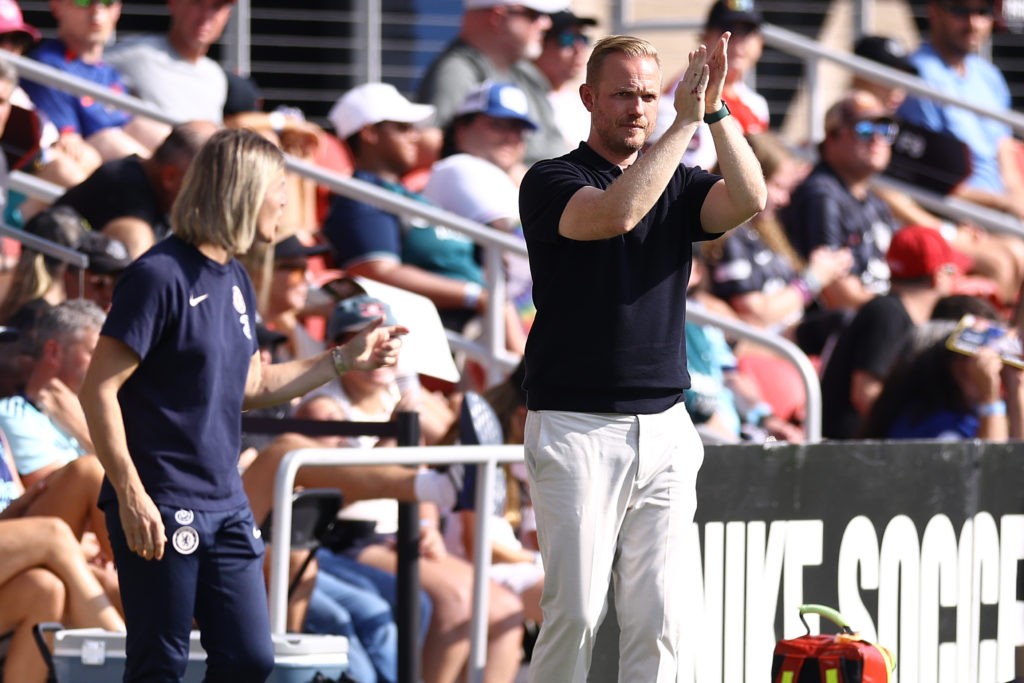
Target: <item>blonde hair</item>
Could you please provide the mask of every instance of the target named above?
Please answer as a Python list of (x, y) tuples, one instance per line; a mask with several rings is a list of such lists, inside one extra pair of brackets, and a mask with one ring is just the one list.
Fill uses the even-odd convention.
[(60, 261), (46, 259), (42, 253), (28, 248), (23, 248), (12, 277), (10, 285), (0, 305), (0, 322), (7, 322), (25, 303), (44, 297), (61, 275), (65, 267)]
[[(760, 164), (764, 178), (769, 181), (782, 167), (785, 161), (797, 159), (777, 135), (770, 132), (748, 134), (746, 138)], [(763, 242), (769, 249), (782, 257), (795, 270), (799, 271), (805, 266), (805, 262), (797, 252), (788, 238), (782, 225), (776, 217), (760, 214), (749, 222), (759, 234)], [(709, 265), (715, 265), (721, 261), (727, 240), (733, 238), (731, 232), (723, 239), (703, 243), (701, 252)]]
[(601, 39), (596, 43), (588, 60), (586, 71), (586, 83), (592, 87), (596, 84), (605, 60), (610, 54), (621, 54), (630, 58), (645, 57), (654, 59), (660, 68), (660, 58), (656, 48), (649, 42), (643, 39), (632, 36), (622, 35), (612, 35)]
[(221, 247), (233, 255), (247, 252), (255, 240), (258, 216), (266, 194), (274, 177), (284, 169), (284, 155), (280, 149), (257, 133), (247, 129), (223, 129), (214, 134), (200, 149), (185, 175), (182, 188), (172, 208), (171, 223), (174, 234), (195, 245), (209, 244)]

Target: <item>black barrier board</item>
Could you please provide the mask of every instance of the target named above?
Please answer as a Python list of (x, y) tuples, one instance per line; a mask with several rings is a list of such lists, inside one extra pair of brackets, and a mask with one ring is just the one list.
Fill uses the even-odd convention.
[[(680, 579), (687, 584), (685, 650), (678, 681), (682, 683), (751, 683), (768, 680), (775, 641), (804, 634), (796, 607), (803, 602), (822, 603), (839, 609), (856, 630), (897, 651), (899, 683), (1006, 683), (1014, 678), (1015, 648), (1024, 643), (1024, 590), (1018, 585), (1019, 567), (1024, 558), (1024, 444), (984, 446), (977, 442), (889, 443), (853, 442), (845, 444), (773, 447), (709, 446), (698, 482), (698, 507), (690, 543), (689, 563)], [(614, 624), (600, 632), (592, 681), (615, 681)], [(809, 618), (813, 629), (831, 627)]]

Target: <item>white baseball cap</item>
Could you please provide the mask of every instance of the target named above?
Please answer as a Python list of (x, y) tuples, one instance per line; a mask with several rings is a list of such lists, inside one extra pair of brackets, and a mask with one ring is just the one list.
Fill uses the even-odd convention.
[(520, 6), (528, 8), (544, 14), (550, 14), (569, 9), (570, 6), (568, 0), (463, 0), (463, 5), (465, 10), (481, 9), (502, 6)]
[(431, 105), (417, 104), (410, 102), (392, 85), (384, 83), (374, 82), (358, 86), (350, 90), (335, 103), (327, 115), (339, 138), (346, 139), (366, 126), (386, 121), (416, 124), (426, 123), (435, 115), (435, 107)]

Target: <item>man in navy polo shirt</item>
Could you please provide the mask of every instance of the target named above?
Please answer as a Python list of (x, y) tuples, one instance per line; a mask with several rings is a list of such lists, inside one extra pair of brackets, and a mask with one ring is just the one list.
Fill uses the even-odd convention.
[[(628, 36), (609, 36), (595, 45), (580, 94), (592, 117), (589, 139), (564, 157), (536, 163), (525, 176), (520, 191), (520, 210), (529, 252), (537, 314), (526, 348), (526, 380), (529, 412), (525, 432), (526, 457), (546, 578), (543, 601), (544, 623), (531, 663), (530, 681), (586, 681), (596, 632), (607, 610), (606, 597), (612, 582), (621, 634), (619, 681), (675, 682), (683, 606), (676, 585), (682, 572), (684, 537), (696, 506), (695, 478), (703, 457), (703, 446), (685, 410), (682, 394), (689, 384), (685, 360), (685, 298), (694, 242), (712, 239), (747, 220), (764, 208), (767, 192), (758, 162), (721, 97), (727, 66), (728, 32), (716, 44), (695, 50), (675, 95), (676, 119), (654, 145), (640, 155), (655, 124), (663, 77), (656, 49), (648, 42)], [(700, 121), (710, 124), (723, 176), (678, 164)]]

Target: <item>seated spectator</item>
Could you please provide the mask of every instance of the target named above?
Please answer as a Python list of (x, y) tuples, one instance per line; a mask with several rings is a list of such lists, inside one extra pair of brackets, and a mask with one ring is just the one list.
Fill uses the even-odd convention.
[[(497, 470), (494, 491), (494, 506), (491, 512), (492, 544), (490, 578), (518, 595), (523, 602), (523, 612), (528, 628), (537, 628), (543, 621), (540, 603), (544, 582), (544, 572), (535, 540), (530, 534), (536, 531), (525, 466), (521, 463), (501, 465)], [(521, 389), (526, 366), (521, 362), (506, 380), (488, 388), (483, 397), (492, 408), (501, 426), (505, 444), (522, 445), (527, 411), (525, 390)], [(475, 498), (476, 474), (482, 468), (469, 468), (456, 511), (448, 514), (443, 525), (446, 546), (452, 554), (473, 561), (476, 524)]]
[[(125, 631), (125, 626), (120, 614), (111, 604), (79, 544), (79, 534), (74, 534), (65, 521), (44, 511), (46, 504), (39, 505), (40, 499), (47, 497), (53, 499), (58, 490), (38, 485), (26, 493), (17, 475), (4, 433), (0, 430), (0, 603), (5, 607), (0, 612), (0, 637), (11, 636), (1, 674), (4, 680), (42, 683), (48, 680), (46, 667), (33, 637), (32, 628), (42, 621), (56, 621), (75, 628), (98, 627), (113, 631)], [(75, 494), (74, 489), (60, 486), (65, 494)], [(90, 507), (95, 507), (94, 500), (89, 500)]]
[[(523, 91), (513, 84), (487, 82), (470, 92), (445, 133), (444, 157), (433, 166), (430, 177), (423, 191), (425, 197), (440, 207), (474, 221), (489, 225), (524, 240), (519, 218), (518, 181), (524, 169), (525, 136), (536, 127), (528, 112), (528, 102)], [(525, 345), (523, 330), (528, 331), (536, 311), (532, 298), (532, 282), (526, 257), (510, 255), (505, 260), (508, 299), (515, 306), (506, 317), (506, 343), (509, 348), (521, 351)]]
[[(954, 248), (971, 257), (974, 262), (972, 273), (991, 279), (996, 287), (995, 296), (1002, 305), (1012, 305), (1024, 278), (1024, 240), (1014, 234), (992, 234), (968, 222), (955, 223), (926, 210), (906, 194), (887, 187), (878, 186), (874, 189), (888, 204), (896, 219), (905, 224), (925, 225), (938, 229)], [(918, 72), (901, 45), (893, 39), (881, 36), (864, 36), (855, 43), (853, 52), (857, 55), (916, 76)], [(876, 83), (862, 77), (854, 76), (853, 88), (866, 90), (876, 95), (886, 106), (890, 112), (896, 112), (907, 95), (903, 88)], [(957, 145), (962, 144), (948, 132), (935, 131), (929, 145), (942, 138), (947, 138)], [(937, 155), (927, 155), (921, 162), (929, 162)], [(897, 123), (906, 124), (897, 116)]]
[[(437, 445), (455, 420), (456, 414), (443, 394), (425, 390), (416, 375), (399, 368), (382, 368), (372, 373), (354, 373), (348, 378), (340, 378), (313, 391), (309, 396), (327, 396), (336, 402), (348, 419), (374, 421), (382, 415), (390, 416), (400, 410), (413, 410), (419, 413), (420, 427), (424, 445)], [(366, 295), (357, 295), (342, 300), (336, 306), (328, 321), (327, 338), (336, 344), (343, 343), (378, 316), (383, 315), (388, 324), (394, 324), (390, 308), (385, 302)], [(382, 444), (375, 439), (351, 440), (344, 445), (367, 447), (378, 445), (394, 445), (393, 441)]]
[[(21, 390), (30, 368), (33, 342), (38, 320), (45, 311), (67, 299), (66, 274), (69, 269), (64, 262), (30, 248), (22, 248), (11, 283), (0, 303), (0, 323), (13, 326), (21, 332), (21, 340), (0, 357), (0, 376), (6, 381), (0, 396), (8, 396)], [(67, 208), (55, 208), (38, 214), (25, 225), (25, 232), (67, 249), (75, 249), (89, 229), (77, 213)]]
[[(274, 142), (287, 154), (301, 161), (320, 166), (347, 175), (351, 175), (351, 163), (345, 150), (337, 151), (344, 146), (337, 139), (314, 123), (307, 121), (303, 112), (299, 108), (281, 105), (271, 112), (264, 111), (262, 94), (253, 79), (227, 73), (228, 85), (228, 98), (224, 110), (224, 123), (229, 127), (252, 129)], [(282, 221), (280, 238), (296, 232), (304, 240), (311, 238), (318, 230), (323, 218), (320, 212), (320, 188), (314, 180), (289, 171), (287, 177), (288, 201)]]
[[(855, 42), (852, 50), (855, 55), (911, 75), (918, 76), (918, 70), (909, 59), (907, 51), (899, 41), (890, 37), (878, 35), (864, 35)], [(855, 74), (852, 79), (851, 89), (867, 91), (876, 96), (890, 112), (895, 112), (906, 98), (906, 90), (902, 87), (877, 82)]]
[(777, 213), (788, 205), (792, 191), (806, 175), (805, 166), (789, 153), (778, 139), (768, 132), (747, 136), (762, 167), (768, 189), (768, 201), (765, 209), (748, 223), (703, 246), (701, 252), (711, 270), (710, 287), (712, 293), (728, 302), (744, 322), (781, 333), (802, 321), (805, 310), (822, 290), (847, 273), (853, 261), (848, 248), (815, 247), (806, 262), (795, 252), (779, 222)]
[[(742, 368), (722, 330), (716, 326), (687, 320), (685, 325), (687, 366), (692, 386), (683, 393), (686, 407), (703, 440), (715, 443), (733, 443), (741, 440), (762, 442), (771, 437), (792, 442), (803, 442), (803, 430), (791, 421), (793, 415), (776, 414), (772, 405), (768, 403), (755, 377)], [(687, 304), (696, 310), (707, 309), (729, 318), (735, 315), (724, 303), (706, 292), (706, 267), (702, 259), (694, 258), (689, 285)]]
[(169, 211), (180, 189), (185, 172), (200, 147), (218, 129), (215, 124), (204, 121), (193, 121), (174, 127), (149, 158), (132, 155), (106, 162), (81, 183), (69, 189), (54, 204), (71, 206), (82, 215), (94, 229), (123, 242), (128, 248), (132, 259), (136, 258), (169, 232)]
[[(752, 0), (716, 0), (709, 9), (699, 43), (708, 46), (715, 45), (727, 30), (731, 34), (727, 54), (728, 70), (722, 96), (732, 115), (740, 124), (745, 134), (765, 132), (769, 125), (769, 113), (767, 101), (747, 84), (747, 75), (751, 73), (761, 56), (764, 46), (764, 40), (761, 30), (764, 18)], [(685, 164), (710, 169), (717, 164), (717, 156), (708, 124), (700, 123), (682, 160)], [(681, 75), (667, 82), (664, 96), (660, 98), (656, 128), (654, 138), (658, 137), (676, 118), (672, 95), (681, 79)]]
[(84, 299), (94, 302), (105, 312), (109, 311), (114, 287), (118, 276), (132, 261), (126, 246), (118, 240), (113, 239), (102, 233), (90, 231), (84, 234), (76, 249), (89, 258), (88, 265), (85, 269), (70, 267), (65, 268), (64, 275), (65, 280), (64, 287), (68, 299)]
[(94, 302), (78, 299), (62, 303), (45, 312), (40, 320), (35, 341), (35, 359), (23, 393), (0, 399), (0, 428), (7, 434), (18, 472), (26, 486), (30, 487), (73, 460), (94, 450), (77, 395), (89, 365), (105, 317), (103, 312)]
[[(921, 78), (935, 89), (992, 111), (1010, 111), (1011, 95), (1005, 78), (998, 68), (978, 54), (979, 49), (990, 40), (994, 24), (995, 0), (928, 0), (928, 37), (910, 57)], [(950, 133), (966, 144), (971, 153), (971, 175), (952, 192), (961, 198), (1024, 218), (1024, 175), (1020, 161), (1019, 144), (1008, 125), (953, 105), (933, 101), (918, 95), (907, 96), (897, 112), (902, 119), (933, 130)]]
[(791, 242), (802, 258), (809, 259), (813, 251), (822, 246), (834, 249), (848, 248), (853, 256), (853, 265), (848, 273), (821, 290), (820, 304), (829, 309), (857, 309), (876, 296), (888, 292), (889, 274), (884, 255), (897, 226), (888, 206), (871, 188), (870, 181), (888, 165), (896, 127), (883, 105), (875, 96), (861, 90), (846, 95), (828, 109), (825, 118), (825, 138), (819, 145), (820, 160), (802, 183), (793, 191), (790, 202), (779, 214)]
[[(320, 572), (315, 558), (311, 564), (315, 576), (302, 623), (305, 632), (344, 635), (349, 639), (349, 665), (346, 674), (356, 681), (388, 683), (397, 681), (398, 635), (392, 605), (396, 602), (397, 585), (393, 577), (381, 572), (371, 579), (357, 572)], [(305, 401), (296, 412), (296, 417), (317, 420), (344, 420), (340, 407), (332, 399), (322, 396)], [(432, 608), (429, 597), (421, 590), (421, 642), (425, 635)], [(336, 534), (321, 552), (328, 553), (337, 550), (349, 541)], [(322, 447), (335, 447), (342, 445), (339, 437), (324, 436), (313, 439)]]
[(416, 100), (436, 107), (436, 124), (442, 127), (447, 126), (470, 91), (485, 81), (513, 82), (527, 94), (531, 116), (539, 127), (527, 140), (526, 164), (561, 155), (572, 148), (555, 123), (552, 108), (546, 97), (549, 87), (545, 79), (529, 61), (540, 53), (543, 34), (551, 25), (550, 14), (567, 9), (569, 4), (563, 0), (465, 0), (459, 33), (429, 65), (419, 85)]
[(921, 327), (900, 351), (897, 363), (889, 374), (862, 430), (863, 438), (894, 439), (936, 439), (945, 440), (980, 439), (994, 441), (1020, 440), (1024, 436), (1024, 371), (1002, 362), (994, 349), (984, 349), (972, 356), (959, 354), (947, 348), (946, 339), (955, 327), (953, 321), (935, 321)]
[[(6, 435), (0, 430), (0, 450), (2, 454), (0, 465), (0, 508), (3, 517), (10, 519), (26, 516), (48, 516), (60, 518), (71, 528), (77, 538), (82, 538), (87, 533), (95, 534), (102, 520), (96, 513), (96, 495), (103, 477), (103, 470), (96, 458), (84, 457), (75, 459), (26, 490), (14, 464)], [(7, 346), (18, 337), (13, 328), (0, 328), (4, 331), (0, 337), (0, 343)], [(98, 550), (104, 559), (109, 559), (109, 555), (104, 555), (104, 546), (102, 542)]]
[[(92, 146), (105, 161), (134, 154), (148, 157), (168, 132), (167, 126), (152, 120), (134, 116), (87, 97), (81, 96), (25, 79), (22, 84), (33, 103), (59, 130), (62, 144), (74, 155), (85, 144)], [(117, 70), (104, 61), (104, 50), (114, 31), (121, 12), (121, 0), (97, 0), (84, 7), (74, 0), (54, 0), (49, 7), (57, 25), (56, 38), (44, 40), (28, 53), (29, 57), (49, 66), (119, 92), (127, 90)]]
[(548, 82), (547, 98), (551, 106), (557, 128), (570, 146), (588, 138), (590, 130), (590, 116), (583, 104), (578, 88), (580, 79), (586, 64), (589, 51), (590, 39), (583, 29), (598, 25), (595, 18), (578, 16), (568, 9), (550, 14), (551, 26), (544, 34), (540, 55), (533, 59), (533, 64)]
[[(271, 330), (285, 335), (285, 342), (277, 347), (278, 360), (288, 360), (308, 357), (324, 351), (324, 339), (312, 336), (304, 324), (304, 317), (307, 313), (310, 288), (310, 275), (309, 258), (329, 252), (330, 248), (325, 245), (308, 246), (302, 243), (297, 236), (291, 235), (273, 245), (272, 269), (269, 278), (262, 272), (253, 273), (253, 280), (261, 299), (261, 315), (266, 326)], [(262, 286), (266, 282), (265, 292)]]
[(227, 80), (222, 67), (208, 56), (209, 48), (219, 40), (230, 18), (234, 0), (170, 0), (167, 4), (170, 22), (166, 33), (144, 35), (117, 42), (104, 57), (122, 76), (128, 90), (140, 98), (157, 105), (162, 112), (177, 121), (204, 120), (220, 123), (227, 93)]
[(49, 679), (47, 666), (41, 656), (33, 635), (35, 625), (42, 622), (59, 622), (71, 628), (99, 627), (111, 631), (125, 631), (124, 621), (104, 594), (103, 589), (87, 563), (77, 540), (62, 520), (51, 517), (29, 517), (18, 519), (0, 519), (0, 602), (5, 606), (0, 612), (0, 634), (12, 633), (9, 648), (2, 668), (3, 680), (22, 683), (43, 683)]
[[(472, 564), (446, 553), (438, 525), (438, 511), (421, 505), (422, 528), (420, 570), (421, 584), (431, 599), (433, 611), (423, 650), (423, 678), (432, 681), (455, 681), (465, 665), (469, 650), (468, 631), (471, 608)], [(351, 499), (346, 493), (346, 500), (357, 500), (343, 508), (341, 517), (374, 522), (376, 532), (340, 555), (318, 552), (319, 570), (343, 577), (366, 564), (375, 571), (395, 572), (396, 554), (389, 537), (397, 528), (397, 507), (394, 500), (365, 500), (361, 495)], [(334, 414), (344, 419), (367, 421), (389, 421), (396, 410), (414, 408), (425, 395), (422, 391), (400, 392), (393, 370), (346, 373), (355, 381), (332, 385), (328, 396), (342, 396), (333, 404)], [(488, 681), (511, 681), (517, 672), (520, 655), (522, 608), (518, 597), (493, 583), (489, 602)], [(330, 338), (344, 340), (383, 313), (387, 318), (390, 314), (382, 301), (362, 297), (357, 301), (343, 300), (329, 323)], [(359, 447), (393, 444), (373, 437), (359, 437)], [(454, 420), (454, 414), (439, 432), (443, 435)], [(424, 435), (432, 431), (428, 424), (424, 424)]]
[[(400, 217), (353, 198), (336, 195), (322, 231), (334, 249), (336, 265), (349, 275), (367, 277), (423, 295), (435, 302), (446, 328), (461, 332), (469, 320), (484, 311), (489, 301), (481, 268), (474, 258), (474, 243), (460, 233)], [(353, 89), (335, 103), (329, 116), (338, 136), (347, 142), (355, 158), (355, 178), (414, 199), (422, 198), (400, 185), (401, 176), (414, 167), (417, 157), (418, 125), (425, 124), (433, 115), (433, 107), (414, 104), (402, 97), (393, 86), (381, 83), (368, 83)]]
[(887, 253), (887, 261), (892, 273), (892, 292), (866, 303), (839, 336), (834, 350), (825, 365), (822, 380), (823, 417), (822, 432), (824, 437), (832, 439), (857, 438), (862, 424), (882, 390), (884, 380), (898, 355), (903, 340), (918, 326), (930, 319), (935, 303), (952, 292), (955, 279), (968, 262), (965, 256), (953, 250), (935, 230), (919, 226), (908, 226), (895, 235)]
[[(26, 92), (18, 84), (18, 75), (13, 65), (5, 63), (0, 68), (0, 83), (4, 83), (4, 101), (10, 104), (11, 127), (0, 126), (0, 132), (9, 161), (12, 148), (19, 150), (21, 156), (8, 165), (8, 170), (21, 170), (63, 187), (74, 185), (86, 177), (101, 161), (97, 151), (84, 145), (71, 149), (60, 143), (60, 135), (55, 125), (37, 110)], [(3, 0), (0, 4), (0, 50), (22, 56), (40, 40), (40, 31), (25, 22), (16, 0)], [(19, 215), (8, 213), (14, 221), (27, 220), (47, 205), (44, 200), (29, 197), (16, 208)], [(13, 89), (7, 94), (7, 83)]]

